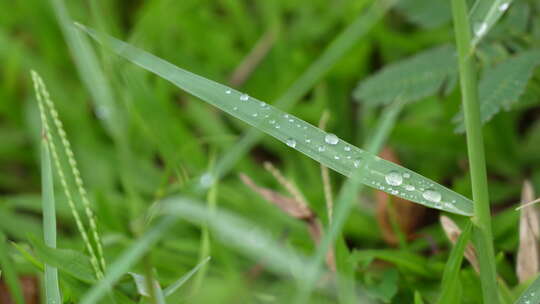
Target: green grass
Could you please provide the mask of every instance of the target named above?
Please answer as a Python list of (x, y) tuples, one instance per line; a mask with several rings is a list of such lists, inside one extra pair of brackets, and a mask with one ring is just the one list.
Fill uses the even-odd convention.
[(472, 220), (475, 224), (473, 234), (480, 264), (480, 275), (482, 286), (484, 303), (499, 303), (499, 294), (496, 279), (496, 269), (492, 230), (490, 202), (489, 198), (485, 157), (480, 108), (478, 98), (477, 73), (475, 65), (474, 48), (472, 44), (471, 27), (468, 18), (469, 12), (465, 0), (452, 0), (452, 7), (454, 22), (454, 26), (459, 59), (460, 82), (467, 140), (468, 154), (471, 173), (471, 180), (475, 214)]
[[(36, 279), (42, 303), (427, 303), (535, 303), (540, 292), (534, 277), (525, 282), (517, 269), (532, 258), (517, 252), (528, 243), (519, 233), (520, 214), (517, 210), (522, 182), (529, 179), (533, 188), (540, 189), (540, 69), (539, 2), (534, 0), (513, 1), (480, 1), (380, 0), (341, 1), (307, 0), (243, 1), (155, 0), (149, 1), (99, 0), (87, 2), (26, 0), (0, 2), (0, 139), (0, 232), (0, 290), (7, 290), (18, 304)], [(439, 218), (453, 222), (464, 231), (447, 239)], [(301, 217), (286, 208), (297, 201), (307, 210)], [(382, 160), (379, 152), (396, 157), (392, 161)], [(248, 176), (256, 192), (239, 177)]]

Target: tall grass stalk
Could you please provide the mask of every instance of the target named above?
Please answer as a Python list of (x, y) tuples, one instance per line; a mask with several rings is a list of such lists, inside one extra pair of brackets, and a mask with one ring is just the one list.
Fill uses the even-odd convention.
[[(101, 240), (97, 231), (97, 226), (94, 214), (91, 208), (75, 158), (62, 123), (59, 118), (58, 113), (52, 101), (43, 81), (37, 72), (31, 71), (41, 116), (42, 123), (45, 133), (49, 140), (47, 141), (63, 188), (69, 205), (76, 222), (77, 227), (90, 254), (90, 259), (97, 278), (101, 278), (105, 269), (105, 261), (101, 244)], [(78, 210), (75, 205), (74, 197), (70, 189), (67, 178), (60, 160), (59, 154), (53, 141), (52, 131), (48, 122), (47, 113), (51, 116), (65, 151), (72, 174), (90, 226), (90, 233), (86, 229)], [(91, 242), (89, 235), (91, 236), (97, 248), (95, 249)]]
[(460, 80), (463, 110), (464, 112), (468, 152), (474, 205), (473, 228), (473, 239), (480, 259), (480, 276), (484, 303), (499, 304), (498, 290), (496, 280), (495, 260), (491, 224), (491, 219), (483, 140), (477, 84), (477, 75), (474, 54), (474, 49), (472, 45), (471, 28), (469, 22), (467, 5), (465, 0), (452, 0), (452, 8), (456, 41), (458, 51)]
[[(51, 164), (50, 153), (47, 142), (48, 140), (44, 129), (42, 132), (41, 152), (42, 196), (43, 223), (44, 239), (45, 244), (52, 248), (56, 248), (56, 213), (55, 208), (54, 185)], [(44, 283), (46, 299), (46, 303), (51, 304), (57, 304), (61, 303), (61, 299), (58, 280), (58, 272), (57, 268), (46, 264), (45, 267)]]

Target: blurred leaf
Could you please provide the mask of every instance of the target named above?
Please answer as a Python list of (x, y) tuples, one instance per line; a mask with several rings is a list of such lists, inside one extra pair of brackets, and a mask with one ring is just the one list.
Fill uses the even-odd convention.
[(9, 291), (16, 304), (25, 304), (23, 294), (17, 273), (12, 259), (9, 255), (7, 244), (7, 239), (4, 233), (0, 229), (0, 265), (2, 269), (2, 274), (3, 279), (7, 284)]
[(92, 283), (96, 282), (92, 266), (88, 257), (78, 251), (67, 249), (63, 249), (51, 248), (47, 246), (40, 240), (36, 238), (31, 238), (30, 240), (36, 254), (42, 262), (58, 268), (60, 270), (86, 283)]
[(434, 28), (450, 22), (451, 20), (451, 16), (450, 1), (442, 0), (401, 0), (396, 5), (397, 10), (404, 14), (407, 19), (421, 27), (428, 29)]
[[(479, 94), (481, 117), (483, 123), (487, 122), (504, 107), (508, 109), (512, 104), (516, 102), (523, 93), (528, 82), (532, 75), (533, 70), (540, 64), (540, 51), (536, 50), (532, 50), (516, 55), (493, 67), (485, 70), (479, 85)], [(461, 111), (453, 120), (458, 124), (456, 131), (461, 133), (465, 131), (465, 127), (463, 121), (463, 114)]]
[[(436, 94), (447, 82), (456, 83), (450, 79), (457, 77), (457, 60), (454, 46), (444, 45), (420, 53), (396, 63), (392, 63), (368, 78), (360, 82), (354, 92), (354, 96), (357, 101), (363, 102), (371, 106), (383, 104), (387, 104), (396, 100), (407, 102), (415, 101)], [(450, 91), (447, 87), (444, 91)]]
[(397, 283), (398, 285), (398, 273), (396, 269), (389, 269), (383, 273), (380, 283), (375, 285), (368, 285), (365, 287), (368, 294), (375, 299), (379, 299), (385, 303), (390, 303), (393, 297), (397, 294), (398, 288)]

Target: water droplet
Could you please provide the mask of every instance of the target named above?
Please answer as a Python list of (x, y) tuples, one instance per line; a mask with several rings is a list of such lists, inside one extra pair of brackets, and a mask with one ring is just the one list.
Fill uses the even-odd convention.
[(397, 186), (401, 185), (403, 180), (402, 175), (395, 171), (392, 171), (385, 175), (385, 179), (388, 184), (393, 186)]
[(410, 191), (414, 191), (415, 189), (416, 188), (412, 185), (407, 184), (405, 185), (404, 186), (405, 190)]
[(311, 139), (306, 139), (305, 141), (306, 143), (310, 143), (311, 141)]
[(236, 111), (238, 110), (238, 107), (234, 106), (236, 107), (233, 107), (233, 110)]
[(96, 116), (100, 119), (104, 120), (108, 118), (110, 114), (110, 110), (108, 107), (104, 106), (98, 106), (95, 111), (96, 112)]
[(289, 122), (294, 122), (294, 120), (293, 119), (289, 119)]
[(302, 126), (299, 124), (297, 124), (297, 127), (300, 128)]
[(475, 35), (479, 37), (485, 34), (487, 30), (487, 23), (483, 22), (479, 22), (474, 24), (473, 28)]
[(422, 193), (423, 198), (429, 201), (437, 203), (441, 201), (442, 197), (440, 193), (439, 192), (434, 190), (429, 189)]
[(323, 146), (319, 146), (318, 149), (319, 152), (321, 152), (325, 151), (326, 148)]
[(278, 123), (275, 127), (276, 129), (280, 129), (280, 125)]
[(504, 2), (506, 3), (503, 3), (498, 7), (499, 11), (503, 12), (507, 10), (510, 5), (510, 3), (508, 2)]
[(353, 165), (356, 169), (357, 168), (360, 166), (361, 162), (361, 160), (359, 159), (357, 159), (353, 161)]
[(242, 101), (247, 101), (249, 99), (249, 95), (244, 93), (245, 94), (241, 94), (240, 99)]
[(286, 141), (286, 143), (288, 146), (293, 148), (296, 147), (296, 141), (293, 139), (292, 138), (288, 138)]
[(283, 116), (284, 118), (288, 118), (290, 116), (288, 114), (284, 114)]
[(257, 117), (258, 115), (258, 113), (253, 113), (252, 115), (253, 117)]
[(260, 104), (261, 107), (263, 108), (267, 108), (268, 106), (266, 103), (261, 101)]
[(225, 93), (227, 94), (231, 94), (232, 92), (232, 90), (230, 89), (226, 89)]
[(205, 187), (206, 188), (210, 187), (213, 183), (214, 182), (214, 178), (212, 174), (208, 172), (206, 173), (204, 173), (200, 178), (200, 182), (201, 186)]
[(276, 121), (274, 120), (270, 120), (269, 123), (271, 124), (275, 124)]
[(339, 138), (334, 134), (331, 133), (327, 133), (324, 139), (326, 143), (331, 145), (335, 145), (339, 142)]
[(410, 178), (410, 174), (408, 173), (403, 173), (403, 177), (406, 178)]
[(339, 160), (340, 158), (337, 154), (336, 156), (335, 154), (334, 159)]
[(351, 147), (349, 146), (345, 146), (344, 149), (346, 151), (351, 151)]

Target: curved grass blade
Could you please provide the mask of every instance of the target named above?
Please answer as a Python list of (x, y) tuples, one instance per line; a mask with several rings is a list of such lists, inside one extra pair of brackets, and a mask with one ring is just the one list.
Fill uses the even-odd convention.
[(353, 173), (360, 168), (364, 169), (365, 173), (357, 177), (361, 183), (377, 189), (429, 207), (467, 216), (473, 214), (473, 206), (471, 201), (463, 196), (408, 169), (382, 159), (375, 155), (364, 151), (340, 139), (335, 135), (326, 132), (292, 115), (286, 113), (268, 104), (226, 86), (184, 70), (164, 60), (124, 42), (108, 36), (96, 34), (92, 29), (80, 25), (78, 26), (99, 42), (104, 42), (101, 37), (107, 37), (106, 45), (119, 55), (149, 71), (153, 72), (191, 94), (215, 106), (241, 120), (272, 136), (326, 166), (348, 177), (353, 177)]
[(540, 276), (535, 279), (535, 280), (525, 291), (518, 299), (515, 303), (516, 304), (529, 304), (540, 303)]
[(476, 46), (479, 42), (489, 31), (495, 24), (499, 19), (507, 10), (511, 4), (513, 0), (477, 0), (472, 9), (470, 15), (470, 22), (472, 29), (474, 35), (472, 41), (472, 47)]

